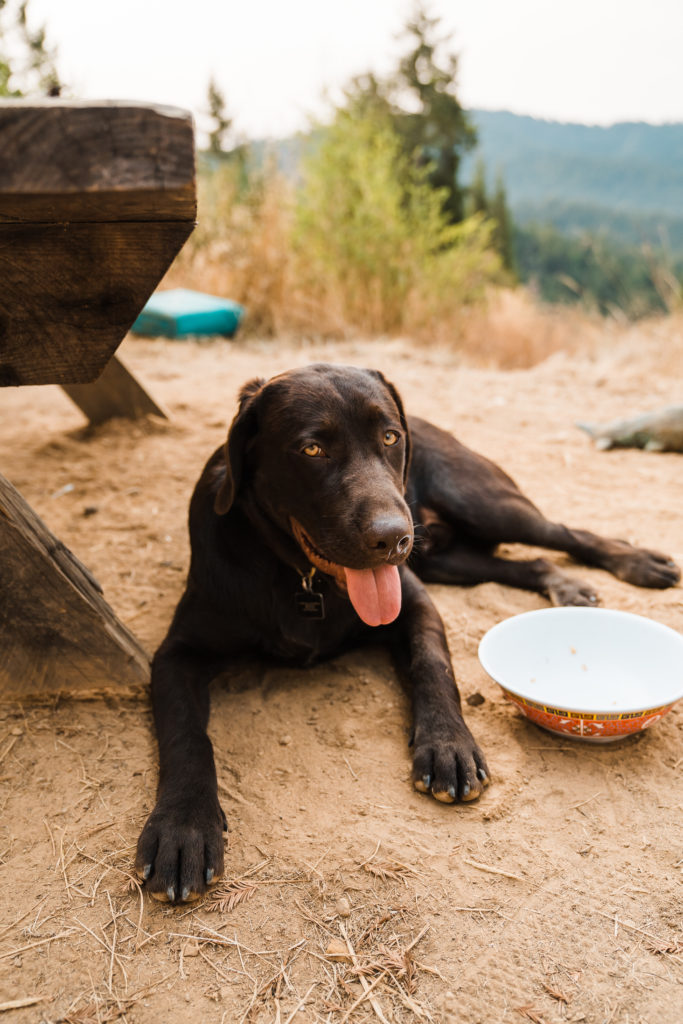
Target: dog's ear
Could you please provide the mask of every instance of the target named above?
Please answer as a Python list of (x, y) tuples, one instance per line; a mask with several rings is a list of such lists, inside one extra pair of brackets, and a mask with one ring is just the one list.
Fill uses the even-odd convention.
[(241, 480), (246, 451), (250, 440), (255, 436), (258, 425), (257, 413), (260, 393), (265, 383), (265, 379), (255, 378), (243, 386), (239, 395), (239, 407), (230, 427), (224, 448), (225, 458), (225, 476), (214, 500), (214, 510), (219, 516), (227, 513), (231, 507)]
[(383, 374), (379, 371), (373, 371), (376, 376), (381, 380), (389, 393), (398, 409), (401, 426), (404, 432), (406, 449), (403, 476), (404, 488), (407, 484), (408, 474), (411, 456), (412, 446), (410, 434), (403, 406), (402, 400), (395, 386), (385, 378)]

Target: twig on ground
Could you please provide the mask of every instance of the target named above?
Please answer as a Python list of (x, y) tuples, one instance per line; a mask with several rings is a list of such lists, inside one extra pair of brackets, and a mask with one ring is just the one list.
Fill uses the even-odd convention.
[(363, 862), (359, 866), (360, 868), (364, 868), (366, 864), (373, 860), (380, 848), (381, 844), (381, 840), (378, 840), (375, 849), (371, 855)]
[[(678, 944), (668, 942), (650, 932), (639, 927), (618, 917), (616, 913), (609, 914), (593, 907), (593, 912), (615, 923), (615, 929), (619, 926), (638, 933), (652, 940), (656, 944), (658, 948), (650, 951), (664, 953), (679, 962), (683, 963), (683, 957), (677, 955), (680, 949)], [(669, 951), (672, 945), (676, 947), (673, 953)]]
[(72, 901), (71, 888), (67, 872), (67, 867), (64, 858), (64, 832), (63, 830), (60, 839), (60, 845), (59, 866), (63, 877), (68, 899), (70, 903)]
[(77, 996), (64, 1015), (60, 1018), (57, 1024), (91, 1024), (95, 1021), (99, 1024), (108, 1024), (122, 1017), (137, 1003), (149, 995), (157, 988), (174, 977), (175, 971), (142, 989), (121, 1000), (115, 995), (107, 998), (103, 1005), (94, 988), (88, 1002), (84, 1002), (84, 995)]
[[(115, 948), (118, 935), (117, 918), (114, 910), (109, 892), (107, 890), (107, 896), (111, 914), (111, 919), (113, 923), (113, 934), (111, 942), (111, 952), (108, 976), (108, 987), (110, 992), (112, 992), (113, 974), (114, 963), (116, 956)], [(106, 938), (104, 931), (105, 926), (101, 926), (102, 931)], [(125, 979), (125, 971), (124, 976)]]
[(205, 960), (218, 976), (232, 985), (232, 979), (208, 957), (200, 948), (198, 952), (201, 958)]
[(600, 796), (605, 791), (599, 791), (594, 794), (588, 798), (578, 803), (569, 806), (569, 809), (578, 809)]
[(6, 748), (0, 755), (0, 764), (7, 757), (21, 736), (16, 734), (10, 741)]
[(327, 925), (317, 918), (309, 911), (297, 900), (292, 900), (303, 916), (312, 923), (319, 927), (330, 935), (335, 937), (335, 932), (330, 929)]
[(462, 857), (463, 862), (480, 870), (505, 877), (522, 882), (526, 883), (527, 880), (516, 874), (488, 865), (486, 865), (468, 858), (466, 857)]
[(284, 1024), (291, 1024), (295, 1016), (301, 1008), (303, 1008), (309, 995), (318, 983), (314, 982), (309, 988), (305, 995), (302, 998), (297, 1005), (284, 1022)]
[(568, 1004), (571, 998), (561, 991), (553, 988), (546, 983), (543, 983), (543, 986), (546, 991), (551, 997), (564, 1004)]
[(126, 987), (127, 989), (128, 981), (127, 974), (119, 956), (114, 952), (112, 953), (113, 947), (107, 944), (106, 940), (101, 939), (94, 931), (77, 918), (72, 919), (82, 928), (91, 935), (92, 938), (105, 949), (107, 953), (112, 954), (122, 973)]
[(402, 881), (407, 887), (406, 875), (416, 876), (417, 872), (409, 866), (396, 861), (384, 861), (382, 862), (366, 862), (363, 866), (364, 871), (384, 881), (388, 879)]
[(46, 818), (44, 818), (43, 821), (49, 836), (51, 843), (53, 856), (56, 856), (56, 850), (53, 832)]
[(0, 954), (0, 960), (16, 956), (30, 949), (38, 947), (43, 945), (66, 937), (73, 934), (75, 929), (71, 929), (61, 932), (53, 936), (47, 937), (9, 951), (4, 953)]
[[(371, 1005), (377, 1016), (382, 1022), (382, 1024), (389, 1024), (375, 996), (370, 993), (369, 988), (369, 984), (362, 974), (358, 974), (362, 987), (363, 987)], [(344, 925), (340, 923), (340, 930), (342, 935), (346, 942), (354, 966), (358, 968), (358, 959), (349, 938)]]
[(519, 1007), (515, 1008), (516, 1012), (533, 1022), (533, 1024), (547, 1024), (547, 1023), (539, 1011), (535, 1009), (531, 1004), (527, 1006)]
[(413, 999), (411, 995), (403, 990), (398, 981), (392, 974), (389, 974), (389, 978), (393, 983), (398, 991), (399, 997), (405, 1006), (415, 1014), (418, 1018), (431, 1020), (433, 1019), (424, 1008)]
[(346, 1022), (357, 1007), (368, 998), (372, 990), (383, 981), (387, 974), (387, 970), (384, 970), (365, 988), (363, 992), (344, 1013), (344, 1015), (339, 1022), (339, 1024), (346, 1024)]
[(13, 929), (18, 924), (31, 914), (34, 910), (38, 910), (48, 897), (43, 897), (39, 902), (23, 914), (21, 915), (10, 924), (4, 927), (0, 932), (0, 938)]
[(10, 1010), (33, 1006), (38, 1003), (46, 1001), (48, 997), (44, 996), (34, 996), (32, 997), (27, 997), (0, 1003), (0, 1012), (5, 1012)]

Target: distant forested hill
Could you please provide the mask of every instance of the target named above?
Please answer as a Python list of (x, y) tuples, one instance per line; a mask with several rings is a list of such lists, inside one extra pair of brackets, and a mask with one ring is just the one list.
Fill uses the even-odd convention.
[(470, 111), (479, 134), (479, 146), (464, 162), (462, 181), (471, 180), (478, 159), (483, 158), (490, 183), (502, 171), (511, 211), (517, 224), (551, 223), (567, 235), (584, 231), (600, 232), (620, 242), (639, 244), (646, 242), (683, 256), (683, 124), (652, 125), (644, 123), (622, 123), (607, 127), (549, 122), (507, 112)]
[[(621, 123), (606, 127), (546, 121), (510, 113), (475, 110), (468, 112), (478, 131), (478, 146), (461, 161), (460, 183), (470, 187), (470, 199), (478, 194), (478, 163), (485, 168), (487, 204), (497, 191), (497, 178), (502, 177), (510, 217), (511, 264), (518, 279), (532, 286), (544, 301), (581, 303), (605, 313), (620, 312), (634, 318), (683, 306), (683, 124)], [(258, 164), (271, 149), (283, 173), (295, 179), (302, 154), (315, 142), (315, 135), (252, 144), (252, 151)]]

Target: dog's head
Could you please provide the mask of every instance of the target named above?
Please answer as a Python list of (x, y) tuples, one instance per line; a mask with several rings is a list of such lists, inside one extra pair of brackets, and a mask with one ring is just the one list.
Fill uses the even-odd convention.
[(225, 448), (225, 471), (215, 501), (215, 512), (224, 514), (244, 495), (295, 545), (299, 564), (304, 559), (345, 587), (359, 616), (372, 625), (394, 620), (400, 608), (400, 587), (397, 566), (409, 556), (413, 540), (412, 519), (404, 497), (410, 452), (410, 437), (398, 392), (378, 371), (326, 364), (318, 364), (279, 375), (269, 381), (253, 380), (242, 389), (239, 410), (231, 426)]

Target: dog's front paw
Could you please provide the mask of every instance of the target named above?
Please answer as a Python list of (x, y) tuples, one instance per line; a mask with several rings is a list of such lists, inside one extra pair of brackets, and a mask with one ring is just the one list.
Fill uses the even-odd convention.
[(199, 898), (222, 874), (224, 863), (223, 831), (228, 829), (225, 816), (215, 794), (203, 795), (193, 794), (174, 799), (160, 799), (146, 823), (138, 842), (135, 869), (151, 896), (156, 899), (173, 903), (186, 902)]
[(562, 607), (571, 606), (580, 606), (597, 607), (600, 603), (599, 596), (591, 585), (567, 576), (559, 571), (549, 574), (545, 583), (545, 590), (553, 605)]
[(478, 798), (490, 782), (490, 774), (484, 757), (464, 722), (453, 723), (450, 732), (434, 731), (429, 734), (416, 733), (413, 763), (413, 784), (418, 791), (432, 794), (440, 802), (470, 801)]

